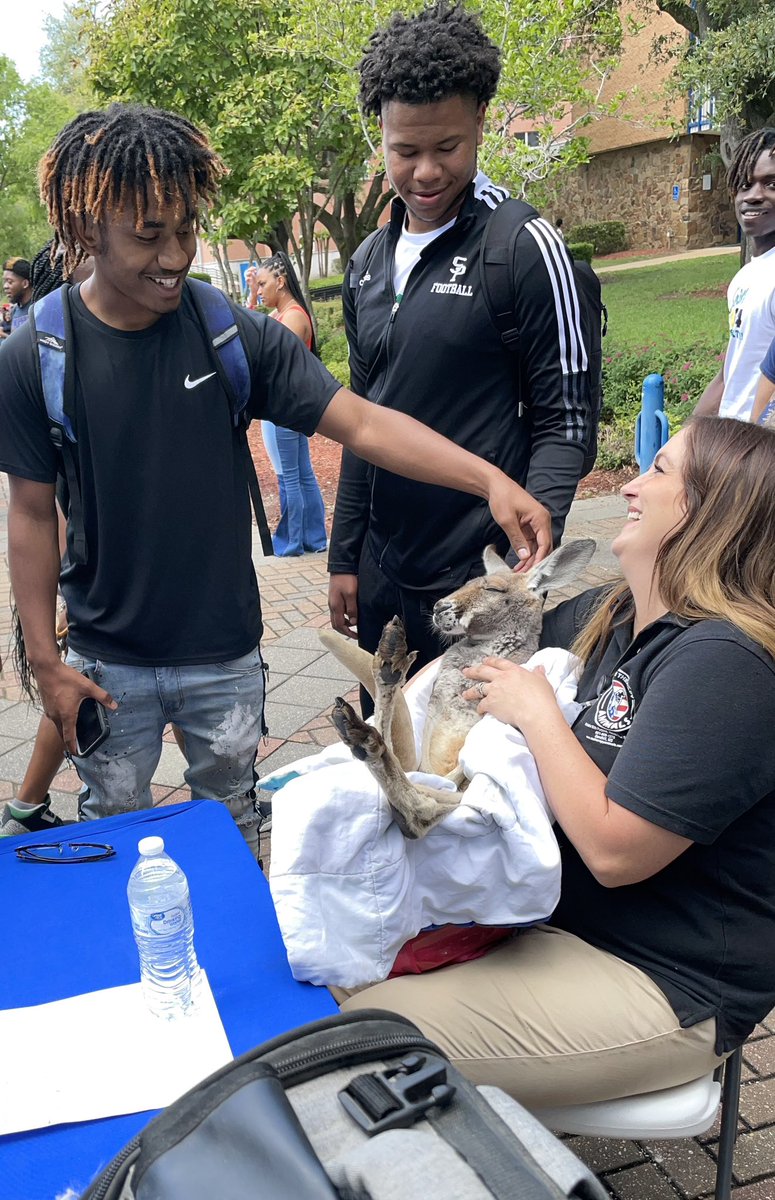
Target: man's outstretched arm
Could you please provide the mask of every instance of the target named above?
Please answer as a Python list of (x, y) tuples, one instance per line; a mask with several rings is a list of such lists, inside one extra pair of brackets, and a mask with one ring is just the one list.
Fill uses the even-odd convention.
[(530, 566), (544, 558), (552, 549), (550, 516), (543, 506), (495, 466), (463, 449), (426, 426), (406, 415), (368, 402), (343, 387), (333, 396), (318, 426), (318, 432), (341, 443), (361, 458), (394, 473), (423, 482), (466, 492), (486, 499), (494, 518), (504, 531), (523, 565)]

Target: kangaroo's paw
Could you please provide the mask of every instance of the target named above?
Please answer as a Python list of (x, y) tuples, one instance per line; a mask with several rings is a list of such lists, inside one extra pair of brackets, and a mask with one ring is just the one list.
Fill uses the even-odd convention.
[(387, 687), (402, 686), (406, 679), (408, 672), (417, 656), (416, 652), (407, 653), (407, 645), (404, 627), (399, 617), (395, 616), (384, 627), (374, 659), (374, 670), (375, 680)]
[(340, 697), (336, 697), (331, 719), (343, 742), (348, 746), (355, 757), (370, 764), (384, 756), (386, 748), (383, 738), (375, 728), (362, 720), (356, 713), (352, 706)]

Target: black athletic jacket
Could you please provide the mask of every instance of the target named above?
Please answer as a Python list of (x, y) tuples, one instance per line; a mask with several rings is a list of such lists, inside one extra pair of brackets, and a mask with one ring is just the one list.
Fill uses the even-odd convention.
[[(581, 472), (589, 411), (586, 352), (579, 304), (569, 259), (561, 238), (545, 220), (532, 221), (518, 236), (515, 255), (516, 309), (522, 349), (519, 372), (489, 319), (480, 287), (480, 242), (491, 212), (508, 195), (480, 173), (472, 183), (455, 225), (425, 248), (397, 306), (392, 282), (395, 250), (406, 212), (401, 200), (393, 200), (390, 223), (375, 237), (362, 278), (345, 275), (343, 298), (353, 391), (374, 402), (410, 414), (469, 450), (494, 463), (546, 505), (552, 515), (554, 539), (557, 545)], [(370, 466), (344, 450), (329, 556), (329, 572), (357, 574), (364, 536), (385, 574), (396, 584), (419, 590), (442, 591), (462, 584), (488, 542), (507, 548), (505, 536), (492, 518), (486, 502), (474, 496), (409, 480)]]

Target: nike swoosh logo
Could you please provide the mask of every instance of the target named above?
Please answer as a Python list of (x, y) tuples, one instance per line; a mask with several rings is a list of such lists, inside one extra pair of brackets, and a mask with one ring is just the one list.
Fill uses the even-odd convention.
[(211, 373), (193, 380), (187, 375), (184, 383), (185, 389), (193, 389), (201, 383), (214, 376), (216, 372)]

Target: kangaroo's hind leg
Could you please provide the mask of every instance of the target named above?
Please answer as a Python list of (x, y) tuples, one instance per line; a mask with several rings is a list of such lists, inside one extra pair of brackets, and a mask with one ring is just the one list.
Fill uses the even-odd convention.
[[(385, 741), (394, 751), (403, 767), (410, 770), (416, 767), (415, 753), (408, 753), (403, 744), (397, 744), (395, 739), (397, 706), (402, 699), (401, 692), (409, 671), (417, 656), (416, 652), (408, 652), (404, 627), (400, 617), (394, 616), (384, 627), (376, 652), (373, 657), (374, 699), (375, 704), (374, 719), (375, 726)], [(411, 751), (414, 752), (413, 734)]]
[(408, 779), (392, 752), (377, 729), (361, 720), (350, 705), (341, 698), (337, 698), (332, 715), (332, 720), (343, 741), (348, 745), (355, 757), (364, 762), (387, 797), (394, 819), (405, 837), (413, 839), (423, 837), (451, 811), (459, 805), (459, 794), (414, 784)]

